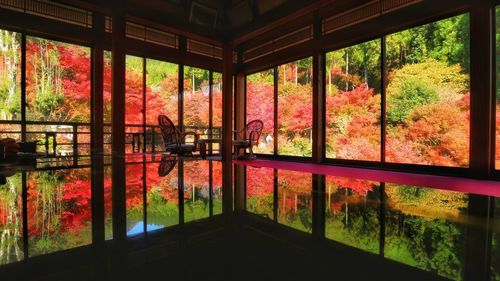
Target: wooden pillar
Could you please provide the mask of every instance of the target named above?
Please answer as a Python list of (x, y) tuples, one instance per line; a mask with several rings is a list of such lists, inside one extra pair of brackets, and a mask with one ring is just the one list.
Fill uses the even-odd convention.
[[(242, 130), (245, 125), (245, 75), (241, 73), (236, 75), (235, 100), (235, 114), (234, 114), (236, 130)], [(245, 192), (246, 188), (245, 171), (245, 167), (243, 166), (235, 165), (234, 168), (235, 199), (235, 207), (236, 211), (242, 211), (246, 209), (245, 202)]]
[[(491, 115), (493, 106), (493, 75), (492, 58), (493, 50), (492, 33), (493, 13), (491, 0), (479, 1), (472, 6), (470, 13), (470, 59), (471, 87), (470, 126), (471, 130), (470, 147), (470, 165), (472, 176), (483, 178), (489, 175), (492, 161), (491, 156), (492, 132), (493, 120)], [(490, 197), (469, 194), (468, 211), (469, 215), (485, 221), (467, 226), (466, 259), (465, 263), (464, 280), (489, 280), (490, 262), (491, 231), (485, 226), (491, 213), (492, 201)]]
[(103, 136), (104, 132), (103, 115), (103, 74), (104, 70), (103, 61), (103, 55), (104, 49), (103, 42), (105, 23), (104, 15), (100, 14), (94, 13), (93, 18), (93, 27), (96, 39), (93, 46), (92, 53), (92, 104), (91, 109), (92, 113), (91, 118), (91, 133), (92, 137), (91, 141), (92, 167), (92, 191), (93, 199), (92, 203), (93, 207), (93, 219), (92, 223), (93, 229), (93, 242), (99, 244), (104, 241), (104, 172), (103, 145)]
[(466, 228), (465, 255), (465, 259), (464, 280), (479, 280), (488, 281), (490, 274), (492, 231), (490, 222), (493, 218), (493, 197), (491, 197), (480, 195), (470, 194), (468, 204), (468, 215), (473, 218), (476, 223), (468, 224)]
[(325, 197), (325, 175), (313, 175), (312, 180), (313, 191), (312, 202), (313, 213), (312, 222), (312, 233), (314, 237), (319, 239), (323, 239), (325, 235), (325, 221), (326, 213), (325, 215), (326, 210)]
[(125, 18), (124, 9), (122, 1), (115, 0), (112, 22), (112, 118), (112, 180), (113, 184), (112, 188), (113, 204), (113, 236), (116, 241), (123, 242), (126, 238), (126, 215), (125, 192), (125, 51), (124, 47), (125, 35)]
[[(324, 142), (324, 134), (325, 120), (324, 116), (325, 106), (324, 76), (325, 62), (325, 57), (318, 44), (315, 48), (313, 55), (313, 113), (312, 136), (312, 161), (315, 163), (321, 163), (323, 159), (325, 149)], [(320, 42), (321, 32), (321, 18), (316, 14), (313, 30), (314, 34), (314, 38), (316, 42)]]
[(491, 163), (491, 145), (492, 121), (491, 116), (493, 104), (492, 87), (492, 28), (492, 3), (488, 0), (483, 1), (477, 1), (477, 4), (472, 5), (470, 16), (470, 70), (471, 74), (470, 81), (471, 85), (470, 118), (470, 165), (472, 176), (477, 177), (484, 178), (489, 175)]
[(222, 101), (223, 105), (222, 118), (222, 149), (221, 149), (223, 168), (223, 213), (226, 218), (231, 218), (233, 197), (232, 194), (232, 149), (232, 110), (233, 72), (233, 49), (232, 45), (226, 43), (223, 48), (223, 67), (222, 76), (223, 80)]
[[(104, 51), (105, 23), (105, 16), (94, 12), (93, 17), (93, 28), (95, 41), (93, 42), (92, 55), (92, 87), (91, 110), (91, 172), (92, 182), (91, 186), (92, 192), (92, 234), (94, 250), (93, 254), (94, 274), (96, 281), (106, 274), (107, 268), (107, 253), (105, 243), (105, 225), (104, 166), (104, 122), (103, 118), (104, 102), (103, 98), (104, 74)], [(77, 161), (75, 156), (75, 162)]]
[[(178, 125), (179, 130), (183, 131), (184, 129), (184, 105), (183, 101), (184, 91), (184, 64), (180, 62), (178, 72), (178, 122), (177, 127)], [(185, 37), (181, 36), (179, 36), (179, 50), (184, 53), (187, 49), (187, 41)]]

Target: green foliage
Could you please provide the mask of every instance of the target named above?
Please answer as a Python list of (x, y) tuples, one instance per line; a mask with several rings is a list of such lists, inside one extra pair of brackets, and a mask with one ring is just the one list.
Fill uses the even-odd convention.
[(404, 80), (401, 80), (397, 86), (395, 86), (396, 90), (393, 92), (388, 92), (387, 99), (387, 122), (393, 125), (404, 122), (408, 116), (414, 109), (416, 107), (439, 100), (437, 92), (424, 82), (416, 78), (409, 78)]
[(157, 188), (153, 188), (148, 194), (147, 214), (148, 224), (162, 225), (166, 227), (178, 224), (179, 218), (179, 210), (177, 201), (174, 202), (166, 200), (161, 194)]
[(458, 65), (448, 65), (444, 62), (430, 59), (421, 63), (409, 64), (391, 74), (391, 78), (387, 90), (387, 120), (390, 125), (394, 125), (405, 122), (410, 113), (420, 106), (442, 100), (447, 102), (459, 99), (468, 91), (469, 80), (467, 75), (463, 73), (462, 68)]
[(273, 209), (274, 203), (273, 205), (274, 199), (273, 194), (268, 194), (266, 195), (256, 196), (247, 197), (246, 208), (247, 211), (263, 216), (270, 219), (273, 219)]
[(469, 14), (464, 14), (459, 16), (446, 19), (392, 34), (386, 37), (387, 47), (387, 57), (388, 69), (400, 68), (408, 63), (420, 63), (430, 58), (438, 60), (450, 65), (453, 64), (460, 64), (463, 69), (468, 72), (470, 68), (470, 56), (469, 47), (470, 43), (469, 28)]
[(280, 138), (279, 145), (279, 155), (289, 155), (309, 157), (312, 155), (312, 149), (311, 142), (310, 138), (298, 136), (294, 136), (294, 137), (288, 140), (284, 138)]
[(48, 116), (59, 108), (61, 104), (65, 99), (63, 94), (59, 94), (53, 91), (51, 85), (46, 85), (46, 91), (41, 93), (37, 97), (35, 103), (37, 111), (42, 116)]
[(174, 76), (177, 80), (178, 70), (179, 66), (176, 64), (160, 61), (150, 59), (146, 59), (146, 67), (148, 84), (154, 86), (158, 86), (165, 78)]
[(270, 69), (265, 71), (263, 71), (249, 75), (246, 76), (246, 80), (248, 84), (250, 82), (253, 83), (261, 83), (267, 85), (274, 85), (274, 69)]
[[(462, 280), (463, 256), (463, 241), (465, 230), (460, 226), (445, 220), (441, 219), (428, 220), (424, 218), (414, 217), (404, 217), (404, 224), (393, 219), (389, 218), (387, 223), (386, 246), (385, 257), (401, 262), (426, 270), (435, 272), (439, 275), (455, 280)], [(396, 216), (401, 219), (401, 215)]]
[[(331, 52), (326, 54), (327, 77), (327, 92), (331, 94), (336, 94), (339, 90), (349, 91), (365, 83), (379, 94), (381, 88), (380, 77), (380, 65), (381, 41), (377, 39), (359, 44), (349, 47)], [(343, 74), (338, 73), (339, 69)], [(336, 71), (337, 73), (332, 73)]]
[(326, 217), (325, 234), (327, 238), (353, 247), (377, 254), (379, 253), (379, 223), (378, 210), (375, 208), (367, 208), (361, 204), (349, 204), (346, 212), (345, 202), (338, 211), (331, 210), (327, 211)]
[(0, 74), (0, 120), (13, 120), (20, 119), (20, 110), (21, 106), (20, 101), (21, 90), (20, 88), (21, 66), (21, 54), (20, 50), (21, 46), (20, 34), (3, 30), (0, 30), (0, 62), (2, 62)]

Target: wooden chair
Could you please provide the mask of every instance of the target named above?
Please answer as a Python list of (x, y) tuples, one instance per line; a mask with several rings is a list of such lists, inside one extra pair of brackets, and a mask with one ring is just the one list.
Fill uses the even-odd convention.
[[(253, 146), (258, 145), (261, 134), (264, 126), (262, 120), (253, 120), (249, 122), (242, 130), (238, 131), (234, 131), (237, 135), (237, 140), (233, 141), (234, 151), (235, 156), (239, 156), (239, 150), (243, 148), (245, 152), (248, 147), (250, 153), (249, 158), (254, 159), (255, 157), (253, 153)], [(245, 153), (244, 158), (247, 158)]]
[[(163, 115), (158, 115), (158, 121), (161, 131), (162, 136), (164, 141), (165, 150), (173, 154), (179, 155), (192, 154), (196, 151), (198, 144), (199, 136), (194, 132), (182, 132), (177, 129), (173, 123), (167, 116)], [(186, 136), (191, 135), (194, 137), (194, 141), (191, 143), (186, 143)]]

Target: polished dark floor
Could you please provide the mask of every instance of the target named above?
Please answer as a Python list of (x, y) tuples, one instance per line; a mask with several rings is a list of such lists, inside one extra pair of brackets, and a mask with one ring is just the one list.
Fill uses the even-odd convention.
[[(126, 181), (126, 241), (113, 240), (112, 223), (111, 167), (105, 164), (101, 172), (104, 176), (103, 219), (95, 216), (95, 195), (92, 191), (95, 168), (91, 166), (93, 159), (46, 159), (42, 161), (3, 166), (0, 172), (3, 182), (0, 186), (0, 280), (141, 280), (157, 278), (172, 280), (451, 280), (500, 280), (500, 199), (484, 190), (495, 190), (495, 182), (478, 182), (456, 179), (453, 185), (427, 187), (424, 175), (420, 186), (410, 174), (407, 183), (402, 173), (396, 182), (390, 182), (390, 176), (382, 173), (380, 178), (352, 177), (357, 173), (313, 174), (306, 170), (287, 170), (281, 162), (273, 166), (236, 162), (234, 169), (244, 174), (245, 182), (235, 188), (244, 188), (246, 211), (222, 217), (222, 164), (218, 160), (179, 159), (143, 154), (126, 157), (125, 177)], [(104, 227), (105, 240), (96, 240), (95, 234), (98, 224)], [(446, 184), (452, 182), (441, 179), (438, 183)]]

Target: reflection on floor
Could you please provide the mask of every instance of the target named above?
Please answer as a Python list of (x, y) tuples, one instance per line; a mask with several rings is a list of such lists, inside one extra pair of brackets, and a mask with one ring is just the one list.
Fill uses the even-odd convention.
[[(260, 160), (245, 162), (235, 161), (235, 170), (241, 171), (246, 179), (246, 212), (237, 212), (223, 219), (222, 215), (222, 162), (212, 160), (184, 159), (179, 161), (157, 155), (138, 154), (126, 158), (126, 242), (113, 240), (112, 192), (111, 165), (104, 165), (104, 214), (101, 222), (93, 213), (95, 195), (92, 191), (93, 176), (90, 158), (84, 161), (46, 161), (5, 174), (7, 183), (0, 185), (0, 280), (134, 280), (165, 276), (172, 280), (463, 280), (500, 281), (500, 199), (494, 197), (500, 185), (495, 182), (366, 170)], [(496, 204), (489, 217), (477, 215), (484, 201)], [(106, 241), (95, 241), (96, 225), (102, 224)], [(487, 265), (489, 272), (477, 271)], [(433, 180), (431, 188), (425, 184)]]
[[(463, 280), (472, 265), (467, 264), (467, 244), (482, 249), (483, 258), (491, 257), (491, 280), (500, 280), (499, 267), (496, 262), (500, 253), (498, 244), (500, 199), (491, 197), (500, 191), (500, 183), (496, 182), (438, 176), (420, 175), (308, 164), (263, 160), (235, 161), (236, 165), (244, 168), (246, 177), (246, 206), (247, 211), (263, 218), (276, 227), (282, 225), (308, 233), (314, 233), (312, 213), (319, 212), (318, 218), (320, 226), (316, 228), (320, 236), (324, 236), (327, 240), (374, 254), (380, 257), (429, 272), (441, 277), (457, 280)], [(497, 201), (495, 219), (491, 220), (483, 216), (473, 215), (483, 211), (489, 212), (487, 203), (478, 207), (477, 202), (489, 202)], [(486, 237), (493, 234), (493, 240), (474, 240), (475, 231)], [(482, 243), (493, 245), (491, 253)], [(432, 180), (432, 188), (425, 185)], [(467, 194), (462, 190), (474, 190)], [(437, 184), (450, 184), (442, 186)]]

